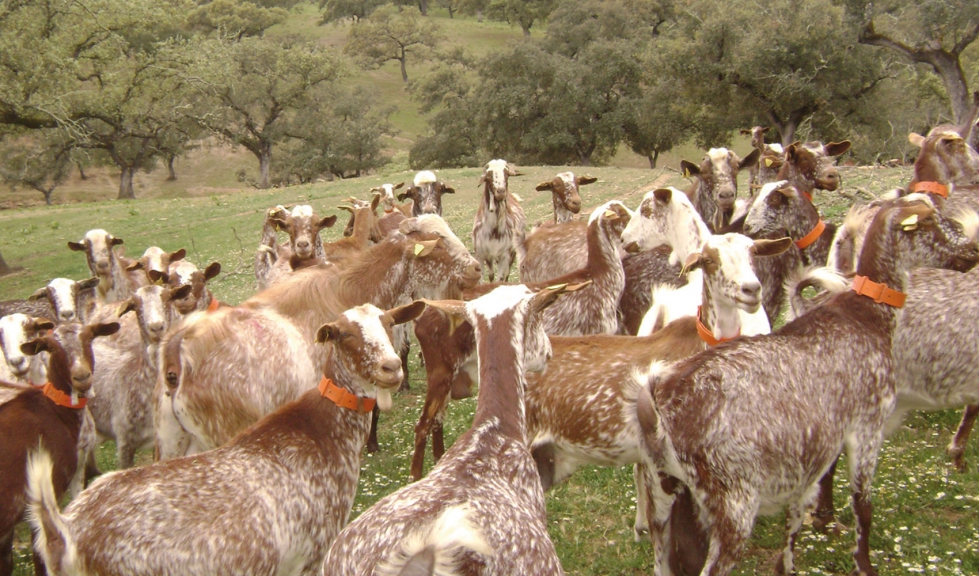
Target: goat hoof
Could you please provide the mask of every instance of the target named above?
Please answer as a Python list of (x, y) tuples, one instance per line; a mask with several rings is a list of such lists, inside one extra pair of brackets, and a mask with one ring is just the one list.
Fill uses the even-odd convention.
[(964, 452), (963, 450), (948, 449), (947, 454), (952, 458), (952, 462), (957, 472), (964, 473), (968, 471), (968, 465), (965, 459)]
[(367, 451), (372, 454), (378, 452), (379, 450), (379, 444), (375, 441), (373, 442), (368, 442), (367, 447)]
[(634, 537), (636, 543), (640, 543), (644, 541), (649, 541), (649, 537), (650, 533), (648, 527), (634, 527)]

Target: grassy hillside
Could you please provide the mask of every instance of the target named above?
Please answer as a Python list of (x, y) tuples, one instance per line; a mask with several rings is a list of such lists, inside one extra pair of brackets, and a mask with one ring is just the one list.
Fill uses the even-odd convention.
[[(392, 172), (382, 176), (262, 192), (249, 190), (227, 195), (203, 187), (174, 198), (155, 197), (123, 202), (85, 202), (62, 206), (11, 210), (0, 213), (0, 249), (9, 263), (24, 269), (0, 280), (0, 298), (24, 297), (56, 275), (79, 279), (88, 276), (83, 256), (66, 249), (66, 241), (79, 239), (87, 229), (101, 227), (124, 239), (128, 254), (137, 254), (153, 243), (169, 250), (187, 247), (189, 260), (201, 266), (217, 259), (225, 269), (211, 286), (219, 300), (238, 304), (254, 291), (252, 263), (263, 211), (274, 204), (310, 203), (321, 214), (336, 213), (334, 207), (349, 195), (365, 198), (371, 185), (411, 179), (412, 172)], [(976, 574), (979, 568), (979, 473), (958, 474), (951, 470), (943, 450), (959, 416), (953, 411), (913, 415), (883, 449), (875, 485), (872, 548), (880, 574), (924, 572), (943, 574)], [(652, 574), (652, 551), (649, 543), (633, 543), (631, 524), (636, 510), (630, 469), (586, 468), (547, 495), (549, 530), (568, 574)], [(364, 458), (354, 517), (378, 499), (407, 483), (414, 425), (424, 400), (424, 371), (412, 354), (412, 392), (396, 396), (394, 410), (381, 418), (380, 438), (382, 452)], [(685, 185), (675, 170), (608, 168), (589, 169), (600, 181), (581, 190), (588, 208), (619, 197), (634, 209), (643, 193), (654, 185)], [(804, 529), (797, 550), (798, 574), (849, 574), (853, 533), (829, 537)], [(455, 187), (456, 195), (444, 197), (445, 217), (467, 245), (477, 201), (477, 169), (440, 171), (440, 177)], [(760, 519), (737, 574), (769, 573), (782, 541), (783, 515)], [(908, 178), (906, 169), (844, 168), (843, 175), (848, 195), (878, 194)], [(534, 186), (564, 168), (554, 167), (522, 167), (524, 176), (511, 180), (512, 188), (524, 198), (529, 222), (549, 217), (550, 196), (534, 191)], [(471, 399), (451, 404), (446, 425), (447, 445), (469, 426), (475, 404)], [(847, 195), (819, 193), (816, 200), (825, 215), (838, 223), (851, 200)], [(17, 574), (31, 574), (25, 531), (20, 531)], [(110, 442), (99, 449), (103, 471), (114, 468), (114, 448)], [(845, 472), (840, 471), (836, 499), (839, 510), (847, 510)], [(979, 451), (972, 442), (967, 455), (974, 467), (979, 463)], [(339, 226), (327, 232), (328, 240), (339, 236)], [(844, 512), (841, 519), (852, 527), (852, 514)]]

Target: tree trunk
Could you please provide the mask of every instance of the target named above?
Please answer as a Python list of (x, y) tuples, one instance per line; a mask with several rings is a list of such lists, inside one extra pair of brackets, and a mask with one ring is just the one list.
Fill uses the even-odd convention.
[(649, 162), (651, 169), (655, 169), (658, 161), (659, 151), (655, 150), (651, 155), (646, 155)]
[(3, 258), (0, 252), (0, 276), (2, 276), (11, 273), (12, 271)]
[(87, 180), (87, 176), (84, 171), (84, 169), (81, 163), (76, 161), (76, 165), (78, 169), (81, 181), (82, 180)]
[(166, 181), (176, 181), (177, 178), (174, 167), (175, 155), (167, 155), (167, 162), (168, 176)]
[(260, 173), (258, 185), (258, 189), (268, 189), (270, 186), (270, 169), (272, 157), (272, 148), (271, 143), (262, 142), (259, 156), (260, 168)]
[(129, 166), (122, 167), (120, 178), (120, 184), (119, 193), (117, 199), (135, 199), (133, 186), (134, 168)]
[(408, 77), (406, 69), (406, 54), (402, 48), (401, 56), (399, 59), (402, 78), (404, 83), (408, 83)]
[(418, 5), (422, 16), (427, 16), (428, 3), (427, 0), (418, 0)]

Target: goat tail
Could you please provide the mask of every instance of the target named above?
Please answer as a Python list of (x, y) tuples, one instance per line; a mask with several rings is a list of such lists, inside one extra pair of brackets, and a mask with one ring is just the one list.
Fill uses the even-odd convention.
[(60, 574), (68, 553), (73, 547), (67, 523), (61, 513), (52, 482), (53, 462), (50, 454), (40, 446), (38, 450), (29, 456), (27, 468), (27, 503), (28, 519), (35, 534), (35, 548), (51, 574)]
[(375, 573), (381, 576), (452, 576), (460, 574), (458, 565), (464, 554), (470, 553), (488, 556), (493, 555), (493, 549), (486, 541), (479, 528), (471, 523), (469, 505), (463, 504), (445, 509), (434, 523), (416, 532), (403, 541), (392, 557), (377, 567)]
[[(836, 270), (829, 267), (818, 267), (800, 268), (790, 274), (787, 278), (784, 287), (790, 303), (790, 308), (787, 314), (787, 321), (793, 320), (821, 304), (832, 295), (845, 291), (848, 287), (849, 283), (845, 277)], [(807, 288), (815, 288), (819, 293), (811, 299), (806, 299), (803, 295), (803, 291)]]

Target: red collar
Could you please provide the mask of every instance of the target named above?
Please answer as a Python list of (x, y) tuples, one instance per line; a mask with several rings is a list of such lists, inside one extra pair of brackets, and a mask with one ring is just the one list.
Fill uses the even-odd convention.
[(860, 295), (866, 296), (873, 299), (876, 303), (882, 303), (897, 308), (903, 308), (906, 298), (906, 294), (892, 289), (883, 284), (874, 282), (870, 280), (866, 277), (857, 275), (854, 279), (851, 289)]
[(712, 331), (703, 324), (700, 318), (701, 306), (698, 306), (697, 312), (696, 323), (698, 334), (704, 342), (713, 347), (723, 342), (729, 341), (741, 336), (740, 327), (737, 335), (730, 338), (716, 339), (713, 335)]
[(72, 396), (57, 389), (51, 382), (48, 382), (41, 387), (43, 395), (59, 406), (65, 407), (77, 410), (84, 409), (87, 403), (87, 398), (81, 396), (78, 400), (78, 404), (72, 404)]
[(372, 411), (376, 403), (376, 399), (364, 398), (360, 397), (349, 391), (339, 387), (330, 379), (324, 376), (320, 382), (318, 388), (322, 396), (330, 400), (340, 407), (364, 413), (368, 413)]
[(385, 208), (384, 211), (385, 214), (389, 214), (394, 212), (395, 208)]
[(220, 304), (218, 300), (212, 296), (211, 302), (209, 304), (206, 310), (209, 312), (213, 312), (213, 311), (217, 310)]
[(826, 227), (826, 221), (820, 220), (812, 230), (805, 236), (799, 240), (795, 241), (795, 245), (801, 250), (806, 248), (813, 244), (822, 234)]
[(919, 181), (912, 186), (912, 192), (923, 192), (932, 193), (947, 199), (948, 197), (948, 186), (932, 181)]
[(806, 191), (801, 191), (802, 193), (810, 202), (811, 204), (813, 201), (812, 194)]

